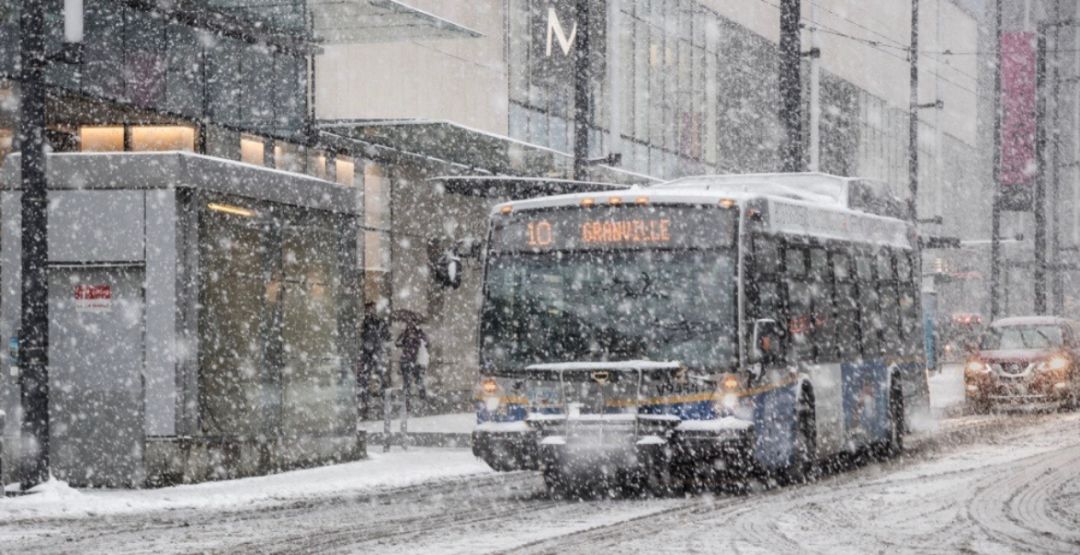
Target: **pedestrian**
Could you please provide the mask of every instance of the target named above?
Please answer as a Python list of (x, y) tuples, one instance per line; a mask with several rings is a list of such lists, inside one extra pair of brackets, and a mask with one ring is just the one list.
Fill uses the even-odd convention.
[(424, 373), (429, 362), (428, 343), (427, 336), (413, 319), (407, 319), (405, 323), (405, 328), (399, 336), (396, 343), (401, 349), (401, 370), (404, 394), (408, 398), (412, 385), (416, 384), (417, 396), (420, 400), (426, 400), (426, 391), (424, 381)]
[(357, 375), (357, 384), (359, 397), (361, 418), (366, 420), (369, 414), (371, 394), (370, 390), (372, 379), (377, 378), (384, 388), (387, 377), (387, 350), (386, 345), (391, 339), (390, 325), (388, 319), (384, 317), (378, 305), (373, 302), (366, 302), (365, 307), (365, 313), (362, 325), (361, 338), (361, 353)]

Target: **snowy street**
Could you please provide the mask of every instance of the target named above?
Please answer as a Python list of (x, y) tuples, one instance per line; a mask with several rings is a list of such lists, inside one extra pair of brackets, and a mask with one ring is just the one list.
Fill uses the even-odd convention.
[(20, 553), (181, 553), (422, 552), (443, 553), (607, 551), (654, 553), (711, 552), (724, 548), (737, 552), (977, 552), (1075, 552), (1080, 540), (1075, 524), (1080, 516), (1080, 415), (1069, 413), (953, 418), (933, 433), (912, 436), (908, 453), (900, 460), (864, 466), (807, 485), (735, 494), (699, 494), (683, 498), (552, 501), (536, 473), (494, 474), (462, 449), (395, 451), (363, 462), (252, 479), (141, 491), (55, 491), (8, 500), (0, 506), (0, 543)]

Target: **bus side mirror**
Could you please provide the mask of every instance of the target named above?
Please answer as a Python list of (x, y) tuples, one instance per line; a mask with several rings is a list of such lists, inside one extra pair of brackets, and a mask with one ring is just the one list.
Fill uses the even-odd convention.
[(786, 347), (784, 343), (784, 330), (776, 320), (770, 319), (759, 319), (754, 321), (753, 330), (753, 347), (750, 363), (761, 363), (768, 367), (780, 366), (784, 363), (786, 356)]

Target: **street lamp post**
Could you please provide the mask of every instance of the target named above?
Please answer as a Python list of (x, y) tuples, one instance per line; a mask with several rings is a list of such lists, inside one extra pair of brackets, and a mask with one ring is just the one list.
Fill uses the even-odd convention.
[(18, 342), (19, 385), (23, 411), (22, 423), (24, 455), (21, 482), (24, 489), (49, 480), (49, 382), (48, 371), (47, 190), (45, 144), (45, 94), (43, 78), (46, 64), (43, 0), (23, 0), (20, 14), (20, 74), (19, 147), (21, 154), (21, 176), (22, 184), (21, 207), (21, 318)]

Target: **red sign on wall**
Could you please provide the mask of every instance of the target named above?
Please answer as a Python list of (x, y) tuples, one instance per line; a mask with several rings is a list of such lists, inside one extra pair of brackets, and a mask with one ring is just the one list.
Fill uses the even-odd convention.
[[(1008, 204), (1030, 204), (1029, 192), (1038, 172), (1036, 154), (1037, 64), (1034, 32), (1003, 32), (1000, 44), (1002, 121), (1001, 136), (1001, 162), (1000, 170), (1002, 190)], [(1014, 206), (1015, 209), (1025, 209), (1025, 206)]]
[(75, 306), (77, 312), (107, 312), (111, 310), (112, 304), (112, 296), (111, 285), (107, 284), (81, 284), (75, 286), (74, 295)]

